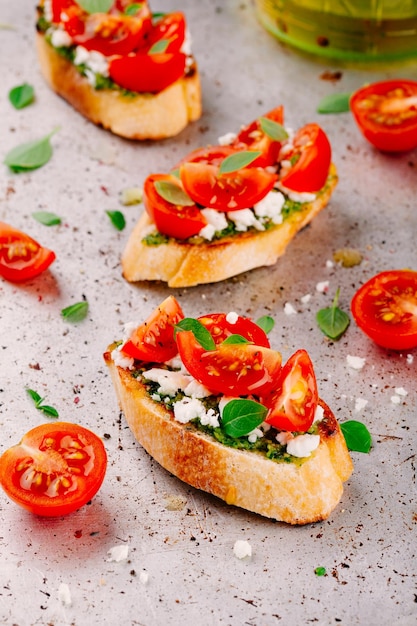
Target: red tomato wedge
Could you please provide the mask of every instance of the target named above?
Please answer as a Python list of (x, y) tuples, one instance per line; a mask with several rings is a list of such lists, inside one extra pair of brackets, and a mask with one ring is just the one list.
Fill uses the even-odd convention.
[(177, 346), (174, 337), (174, 327), (184, 316), (181, 307), (177, 301), (173, 296), (169, 296), (154, 310), (144, 323), (134, 330), (129, 339), (123, 346), (121, 351), (129, 356), (142, 361), (161, 363), (174, 357), (178, 352)]
[(240, 335), (257, 346), (270, 347), (269, 339), (263, 329), (250, 319), (245, 317), (239, 316), (234, 321), (230, 321), (230, 314), (220, 313), (212, 313), (198, 318), (198, 320), (209, 331), (217, 345), (221, 343), (233, 334)]
[(196, 339), (192, 331), (179, 331), (176, 336), (177, 343), (180, 356), (186, 368), (194, 378), (213, 392), (236, 396), (266, 393), (273, 386), (281, 368), (281, 354), (268, 348), (248, 344), (221, 344), (214, 350), (205, 350)]
[(54, 422), (38, 426), (26, 433), (20, 443), (6, 451), (0, 458), (0, 483), (7, 495), (19, 505), (35, 514), (49, 517), (65, 515), (78, 509), (90, 501), (99, 489), (105, 477), (107, 462), (107, 455), (103, 444), (99, 437), (89, 430), (76, 424), (61, 422)]
[[(262, 151), (261, 155), (251, 163), (250, 167), (265, 167), (276, 164), (281, 146), (281, 142), (276, 141), (272, 139), (262, 130), (260, 119), (257, 119), (250, 124), (242, 128), (232, 145), (244, 150)], [(262, 116), (282, 125), (284, 118), (283, 106), (279, 106)]]
[(56, 258), (54, 252), (42, 246), (36, 241), (24, 233), (3, 222), (0, 222), (0, 275), (7, 280), (13, 282), (19, 282), (34, 278), (46, 270)]
[(154, 222), (159, 232), (170, 237), (174, 237), (178, 239), (185, 239), (195, 235), (208, 223), (198, 207), (194, 203), (190, 206), (185, 206), (168, 201), (159, 194), (155, 186), (155, 183), (161, 182), (170, 184), (182, 191), (182, 186), (180, 180), (174, 176), (163, 174), (153, 174), (145, 180), (143, 195), (143, 201), (147, 212)]
[(305, 350), (299, 350), (294, 353), (283, 367), (276, 384), (276, 388), (263, 402), (269, 409), (266, 422), (278, 429), (294, 432), (306, 432), (313, 423), (318, 400), (318, 393), (316, 379), (311, 359)]
[(292, 167), (284, 174), (280, 180), (281, 184), (291, 190), (299, 192), (317, 192), (325, 185), (328, 175), (331, 162), (331, 147), (328, 138), (322, 129), (316, 124), (312, 123), (305, 126), (296, 132), (293, 142), (293, 150), (286, 155), (285, 159), (293, 163)]
[(119, 57), (112, 60), (109, 66), (109, 74), (113, 81), (125, 89), (136, 92), (143, 93), (159, 93), (178, 80), (184, 75), (186, 60), (186, 55), (179, 52), (174, 52), (149, 54), (142, 52), (138, 52), (137, 54)]
[(366, 139), (378, 149), (388, 152), (399, 152), (413, 150), (417, 145), (417, 81), (398, 79), (374, 83), (356, 91), (351, 98), (350, 107), (359, 128)]
[(407, 350), (417, 347), (417, 272), (409, 270), (393, 270), (380, 273), (369, 280), (357, 291), (352, 300), (351, 305), (352, 314), (359, 328), (375, 342), (382, 347), (397, 350)]
[(163, 16), (162, 19), (155, 24), (149, 34), (147, 40), (147, 46), (148, 50), (157, 44), (162, 41), (166, 42), (166, 46), (163, 52), (179, 52), (185, 40), (186, 22), (183, 13), (179, 12), (174, 12)]
[(226, 212), (249, 208), (261, 200), (273, 187), (277, 179), (276, 174), (257, 168), (243, 168), (227, 174), (221, 174), (219, 166), (200, 162), (188, 163), (181, 164), (180, 171), (180, 176), (185, 190), (196, 203), (203, 206)]

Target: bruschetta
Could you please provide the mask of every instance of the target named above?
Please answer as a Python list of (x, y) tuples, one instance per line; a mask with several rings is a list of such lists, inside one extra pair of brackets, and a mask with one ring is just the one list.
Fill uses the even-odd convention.
[(128, 325), (123, 340), (112, 343), (104, 354), (116, 392), (119, 404), (136, 439), (161, 466), (191, 486), (214, 495), (228, 503), (273, 519), (293, 524), (306, 524), (327, 518), (339, 502), (343, 492), (343, 482), (350, 477), (353, 467), (343, 434), (333, 413), (319, 396), (312, 362), (306, 350), (297, 350), (283, 366), (280, 353), (271, 348), (266, 330), (272, 319), (268, 317), (255, 322), (234, 312), (209, 314), (196, 319), (185, 318), (179, 303), (171, 295), (140, 326)]
[[(147, 2), (133, 3), (123, 0), (96, 2), (68, 0), (41, 0), (38, 9), (36, 44), (41, 71), (50, 87), (90, 121), (123, 137), (140, 140), (156, 140), (178, 135), (190, 122), (199, 119), (202, 110), (200, 80), (197, 65), (191, 51), (191, 43), (184, 16), (180, 11), (156, 17), (152, 16)], [(109, 10), (96, 13), (97, 7)]]
[(275, 264), (297, 232), (309, 223), (327, 204), (337, 182), (337, 171), (331, 160), (331, 147), (325, 132), (316, 124), (308, 124), (295, 133), (283, 127), (283, 107), (278, 107), (234, 134), (228, 133), (219, 139), (219, 144), (195, 150), (188, 155), (168, 174), (152, 174), (144, 181), (143, 196), (145, 209), (131, 235), (122, 256), (122, 269), (124, 277), (130, 282), (153, 280), (166, 281), (170, 287), (184, 287), (220, 281), (254, 268)]

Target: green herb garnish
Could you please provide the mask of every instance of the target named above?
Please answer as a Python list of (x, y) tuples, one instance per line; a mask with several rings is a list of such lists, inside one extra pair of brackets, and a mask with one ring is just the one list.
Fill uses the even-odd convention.
[(337, 306), (339, 298), (340, 290), (338, 287), (332, 305), (333, 306), (322, 309), (317, 313), (316, 318), (319, 327), (323, 333), (333, 340), (337, 340), (344, 334), (350, 323), (350, 319), (348, 315)]
[(195, 338), (202, 347), (206, 350), (213, 350), (217, 347), (212, 336), (209, 331), (205, 328), (203, 324), (197, 320), (193, 318), (185, 318), (178, 322), (175, 326), (175, 331), (178, 332), (184, 330), (193, 332)]
[(322, 114), (341, 113), (348, 112), (350, 109), (350, 103), (351, 93), (340, 93), (336, 94), (332, 94), (324, 97), (320, 102), (317, 108), (317, 112)]
[(260, 117), (259, 121), (261, 129), (264, 133), (274, 141), (281, 142), (288, 138), (288, 134), (284, 127), (280, 124), (271, 119), (264, 117)]
[(177, 206), (191, 206), (195, 204), (193, 200), (176, 184), (169, 181), (164, 181), (160, 180), (155, 182), (155, 188), (157, 192), (162, 198), (168, 202)]
[(71, 323), (76, 323), (84, 320), (87, 315), (89, 306), (87, 301), (81, 301), (65, 308), (61, 310), (61, 314), (63, 318), (67, 321)]
[(35, 408), (39, 410), (50, 417), (54, 417), (55, 418), (59, 417), (58, 411), (53, 407), (48, 405), (44, 405), (43, 402), (44, 398), (43, 398), (35, 391), (31, 389), (27, 389), (27, 393), (32, 399), (35, 405)]
[(107, 13), (113, 4), (115, 0), (76, 0), (77, 4), (89, 14), (98, 13)]
[(46, 226), (50, 226), (57, 225), (61, 224), (62, 220), (59, 216), (51, 212), (42, 211), (32, 213), (32, 215), (37, 221)]
[(353, 420), (349, 420), (340, 424), (340, 427), (344, 436), (347, 446), (350, 451), (362, 452), (363, 453), (368, 453), (372, 444), (372, 437), (366, 426), (361, 422)]
[(315, 568), (314, 573), (318, 576), (322, 576), (326, 575), (326, 568), (322, 566), (320, 566)]
[(60, 129), (56, 128), (49, 134), (41, 139), (22, 144), (12, 149), (6, 156), (4, 162), (15, 173), (36, 169), (44, 165), (50, 160), (53, 151), (50, 140), (53, 134)]
[(274, 319), (270, 316), (266, 315), (261, 317), (256, 320), (256, 324), (261, 328), (263, 329), (266, 334), (269, 334), (272, 330), (275, 324), (275, 323)]
[(143, 3), (132, 3), (125, 8), (124, 13), (125, 15), (132, 16), (136, 16), (142, 7)]
[(222, 343), (222, 345), (235, 344), (246, 344), (253, 343), (241, 335), (239, 334), (230, 334)]
[(34, 87), (26, 83), (21, 85), (17, 86), (10, 90), (8, 95), (10, 101), (14, 108), (18, 109), (22, 109), (30, 104), (34, 101)]
[(151, 48), (149, 49), (148, 54), (152, 55), (153, 54), (158, 54), (165, 53), (169, 44), (170, 44), (170, 40), (168, 39), (162, 39), (153, 44)]
[(219, 170), (219, 174), (226, 174), (234, 172), (239, 170), (245, 167), (254, 161), (258, 157), (262, 154), (261, 151), (254, 151), (248, 150), (246, 151), (239, 151), (227, 157), (221, 162)]
[(228, 435), (235, 438), (247, 435), (260, 425), (263, 422), (268, 410), (265, 406), (252, 400), (242, 399), (236, 399), (227, 403), (223, 409), (221, 425), (222, 430)]
[(113, 225), (117, 230), (121, 231), (125, 228), (126, 224), (125, 218), (122, 212), (121, 212), (117, 210), (112, 211), (108, 210), (106, 212), (110, 219)]

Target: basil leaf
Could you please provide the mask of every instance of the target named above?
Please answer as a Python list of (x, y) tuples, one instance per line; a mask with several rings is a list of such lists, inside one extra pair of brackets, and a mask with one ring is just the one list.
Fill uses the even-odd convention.
[(170, 41), (169, 39), (162, 39), (153, 44), (152, 46), (147, 53), (151, 55), (156, 54), (165, 53)]
[(34, 401), (35, 405), (39, 405), (42, 401), (42, 397), (35, 391), (31, 389), (28, 389), (26, 390), (28, 394), (32, 399)]
[(317, 313), (316, 318), (319, 327), (322, 332), (330, 338), (336, 340), (342, 336), (350, 324), (350, 319), (347, 313), (341, 310), (337, 305), (340, 293), (340, 289), (338, 288), (331, 307), (329, 307), (322, 309)]
[(76, 0), (77, 4), (88, 13), (92, 14), (93, 13), (107, 13), (113, 4), (115, 0)]
[(347, 446), (350, 451), (354, 451), (368, 453), (372, 444), (372, 437), (366, 426), (361, 422), (353, 420), (349, 420), (340, 424), (340, 427), (345, 439)]
[(36, 408), (41, 411), (46, 415), (50, 417), (59, 417), (59, 414), (57, 410), (53, 407), (46, 405), (40, 405)]
[(174, 176), (179, 179), (180, 179), (180, 168), (176, 168), (176, 169), (170, 171), (170, 175)]
[(273, 328), (275, 324), (275, 323), (274, 319), (270, 316), (266, 315), (261, 317), (256, 320), (256, 323), (259, 327), (263, 329), (266, 334), (268, 334)]
[(227, 403), (223, 409), (221, 425), (222, 430), (228, 435), (235, 438), (247, 435), (251, 432), (263, 422), (268, 410), (267, 408), (259, 403), (252, 400), (242, 399), (236, 399)]
[(219, 174), (225, 174), (240, 170), (248, 165), (253, 162), (256, 158), (262, 154), (261, 151), (253, 151), (249, 150), (247, 151), (240, 151), (230, 155), (224, 159), (221, 163), (219, 170)]
[(177, 206), (193, 206), (195, 203), (179, 186), (172, 182), (159, 180), (155, 182), (155, 188), (157, 192), (162, 198), (168, 202)]
[(341, 113), (350, 111), (350, 103), (351, 93), (339, 93), (337, 94), (331, 94), (323, 98), (320, 102), (317, 108), (317, 112), (322, 114)]
[(106, 212), (110, 219), (113, 225), (117, 230), (121, 231), (125, 228), (126, 224), (125, 218), (122, 212), (118, 211), (119, 210), (112, 211), (108, 210), (110, 211), (106, 211)]
[(132, 16), (136, 16), (142, 7), (143, 3), (132, 3), (125, 8), (124, 13), (125, 15)]
[(222, 343), (222, 345), (233, 344), (245, 344), (254, 343), (252, 342), (251, 342), (240, 334), (232, 334), (226, 338)]
[(264, 133), (274, 141), (280, 142), (288, 138), (288, 134), (284, 127), (280, 124), (270, 119), (265, 117), (260, 117), (259, 121), (261, 129)]
[(63, 318), (67, 321), (72, 323), (76, 323), (82, 321), (87, 316), (88, 310), (88, 301), (82, 301), (77, 303), (76, 303), (65, 308), (61, 310), (61, 314)]
[(193, 318), (185, 318), (179, 322), (175, 326), (176, 332), (183, 330), (191, 331), (194, 335), (199, 344), (206, 350), (210, 351), (215, 349), (216, 345), (212, 336), (208, 330), (197, 320)]
[(326, 568), (322, 566), (320, 566), (315, 568), (314, 573), (318, 576), (322, 576), (326, 575)]
[(18, 109), (22, 109), (30, 104), (34, 101), (34, 88), (30, 84), (24, 83), (23, 85), (17, 86), (10, 90), (9, 95), (9, 99), (14, 108)]
[(61, 224), (62, 220), (59, 216), (51, 212), (41, 211), (32, 213), (32, 215), (37, 221), (46, 226), (50, 226), (57, 225)]
[(42, 166), (48, 162), (52, 155), (52, 147), (50, 141), (51, 136), (59, 129), (55, 128), (49, 135), (37, 140), (22, 144), (12, 149), (6, 156), (4, 162), (13, 172), (18, 172), (36, 169)]

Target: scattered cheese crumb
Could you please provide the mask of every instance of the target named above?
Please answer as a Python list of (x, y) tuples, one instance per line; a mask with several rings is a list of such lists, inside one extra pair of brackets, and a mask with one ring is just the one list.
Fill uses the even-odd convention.
[(300, 298), (300, 300), (303, 304), (307, 304), (311, 299), (311, 294), (306, 294)]
[(237, 136), (236, 133), (230, 132), (227, 133), (219, 137), (218, 140), (219, 145), (229, 145), (235, 140)]
[(284, 306), (284, 312), (286, 315), (290, 315), (297, 314), (297, 312), (296, 310), (291, 303), (287, 302), (286, 302)]
[(408, 393), (404, 388), (400, 387), (399, 387), (395, 389), (395, 393), (400, 396), (407, 396), (408, 394)]
[(317, 283), (316, 286), (316, 290), (321, 293), (327, 293), (327, 292), (329, 288), (329, 282), (328, 280), (326, 281), (322, 281)]
[(233, 550), (235, 556), (240, 559), (249, 558), (252, 556), (252, 550), (251, 546), (248, 541), (242, 540), (237, 540), (234, 545)]
[(139, 579), (142, 584), (147, 584), (149, 580), (149, 575), (147, 571), (146, 570), (142, 570), (139, 575)]
[(355, 410), (358, 412), (362, 410), (368, 404), (368, 400), (361, 398), (357, 398), (355, 404)]
[(326, 263), (326, 268), (333, 268), (334, 264), (333, 261), (329, 260), (327, 260)]
[(407, 355), (406, 359), (408, 364), (412, 364), (414, 359), (414, 356), (411, 354), (407, 354)]
[(306, 434), (300, 435), (293, 438), (287, 443), (287, 452), (291, 455), (296, 457), (301, 458), (309, 457), (314, 450), (319, 446), (320, 440), (320, 435), (311, 435), (307, 433)]
[(106, 562), (119, 562), (127, 559), (129, 550), (129, 546), (126, 544), (112, 547), (108, 552), (109, 557)]
[(391, 402), (394, 404), (399, 404), (401, 403), (401, 399), (400, 396), (396, 395), (392, 396), (391, 397)]
[(226, 316), (226, 321), (231, 324), (236, 324), (236, 321), (237, 323), (239, 317), (237, 313), (235, 312), (229, 312)]
[(62, 583), (59, 585), (58, 592), (58, 598), (60, 602), (66, 606), (70, 606), (72, 602), (69, 587), (66, 583)]
[(365, 363), (365, 358), (359, 357), (357, 356), (347, 355), (346, 359), (348, 366), (352, 368), (352, 369), (361, 370), (363, 367)]

